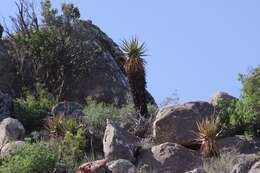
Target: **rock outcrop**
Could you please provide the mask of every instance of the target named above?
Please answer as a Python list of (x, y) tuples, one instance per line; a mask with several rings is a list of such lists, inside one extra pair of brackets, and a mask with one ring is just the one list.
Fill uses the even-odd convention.
[(10, 118), (5, 118), (0, 124), (0, 146), (2, 146), (7, 143), (10, 142), (14, 141), (21, 140), (23, 139), (25, 134), (25, 130), (22, 124), (16, 119)]
[(100, 101), (108, 103), (124, 103), (126, 100), (129, 93), (129, 85), (126, 77), (123, 70), (122, 65), (123, 60), (124, 62), (124, 57), (122, 52), (116, 44), (103, 32), (96, 26), (89, 22), (85, 21), (81, 21), (73, 25), (74, 31), (84, 44), (86, 50), (88, 50), (88, 55), (82, 55), (82, 60), (91, 61), (87, 74), (79, 76), (77, 80), (71, 79), (71, 83), (70, 93), (68, 98), (73, 101), (84, 101), (87, 96), (93, 97)]
[(199, 154), (196, 152), (192, 150), (186, 148), (180, 145), (172, 143), (165, 143), (155, 146), (150, 149), (141, 152), (138, 158), (138, 167), (148, 172), (158, 172), (165, 173), (163, 172), (176, 173), (183, 173), (187, 171), (189, 171), (202, 166), (202, 161)]
[(121, 159), (113, 161), (112, 161), (107, 164), (108, 168), (111, 172), (112, 173), (137, 173), (136, 167), (131, 162), (127, 160)]
[(218, 92), (216, 93), (211, 97), (210, 102), (213, 106), (216, 106), (222, 102), (222, 103), (227, 104), (231, 103), (233, 100), (237, 100), (237, 98), (228, 94), (229, 93), (223, 92)]
[(255, 152), (260, 151), (258, 147), (256, 146), (254, 141), (252, 139), (248, 139), (244, 136), (238, 135), (236, 136), (223, 138), (218, 140), (217, 143), (218, 149), (219, 147), (220, 152), (231, 152), (235, 150), (236, 152), (246, 154), (257, 153)]
[(202, 168), (196, 168), (196, 169), (186, 172), (187, 173), (208, 173)]
[(174, 106), (168, 106), (161, 109), (158, 113), (155, 121), (153, 125), (153, 135), (156, 143), (160, 143), (169, 142), (175, 143), (187, 146), (193, 145), (196, 137), (195, 133), (198, 131), (197, 126), (197, 122), (203, 120), (201, 119), (210, 118), (213, 114), (214, 109), (212, 105), (207, 102), (190, 102), (182, 105)]
[(54, 115), (61, 115), (69, 117), (75, 117), (84, 116), (83, 110), (83, 106), (80, 104), (76, 102), (71, 102), (67, 101), (65, 102), (60, 102), (53, 107), (51, 111), (51, 114)]
[(134, 162), (135, 160), (135, 153), (138, 147), (139, 142), (138, 138), (130, 134), (124, 129), (115, 124), (108, 121), (107, 124), (103, 140), (103, 149), (105, 157), (108, 161), (111, 161), (121, 159), (130, 160), (128, 161)]
[[(66, 88), (65, 100), (83, 103), (87, 97), (92, 97), (100, 101), (107, 103), (116, 103), (120, 105), (127, 102), (130, 96), (131, 97), (129, 84), (123, 68), (123, 65), (125, 61), (124, 55), (117, 44), (96, 26), (89, 21), (80, 20), (80, 21), (72, 24), (71, 36), (79, 39), (79, 44), (83, 45), (84, 53), (82, 53), (80, 61), (87, 63), (88, 61), (88, 66), (86, 72), (72, 76), (68, 75), (64, 77), (68, 82), (60, 87)], [(16, 66), (11, 62), (11, 58), (8, 55), (7, 50), (12, 48), (4, 45), (0, 39), (0, 90), (5, 91), (16, 90), (20, 92), (21, 86), (14, 82), (15, 74), (13, 68)], [(147, 94), (149, 101), (155, 103), (149, 92)], [(47, 88), (52, 88), (49, 86), (44, 86)]]
[(103, 160), (92, 161), (85, 163), (79, 167), (78, 171), (75, 172), (77, 173), (109, 173), (112, 171), (109, 171), (106, 165), (107, 161), (108, 160), (103, 159)]
[(0, 153), (0, 158), (3, 158), (12, 153), (15, 152), (16, 148), (25, 144), (25, 142), (23, 141), (13, 141), (15, 142), (10, 142), (6, 144), (1, 148)]
[(259, 173), (260, 171), (260, 161), (257, 161), (251, 168), (248, 173)]

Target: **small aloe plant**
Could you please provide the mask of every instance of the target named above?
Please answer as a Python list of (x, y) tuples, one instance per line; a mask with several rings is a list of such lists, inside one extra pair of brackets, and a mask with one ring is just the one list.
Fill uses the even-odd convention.
[(197, 137), (196, 141), (197, 141), (201, 144), (201, 148), (200, 148), (202, 156), (205, 157), (209, 157), (216, 156), (218, 155), (218, 151), (216, 141), (219, 136), (221, 132), (221, 130), (219, 130), (217, 122), (214, 118), (205, 118), (207, 119), (203, 119), (201, 122), (197, 122), (197, 126), (198, 130)]

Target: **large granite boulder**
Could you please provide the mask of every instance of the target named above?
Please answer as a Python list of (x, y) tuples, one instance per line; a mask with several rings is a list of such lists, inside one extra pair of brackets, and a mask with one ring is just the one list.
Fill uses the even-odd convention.
[(105, 157), (108, 161), (111, 161), (121, 159), (129, 160), (132, 162), (136, 161), (135, 160), (135, 153), (138, 147), (139, 141), (139, 139), (134, 136), (130, 134), (124, 129), (115, 124), (108, 121), (107, 124), (103, 140), (103, 149)]
[(212, 105), (207, 102), (189, 102), (182, 105), (172, 106), (167, 106), (162, 108), (158, 113), (154, 122), (153, 127), (153, 135), (156, 143), (170, 142), (188, 146), (193, 145), (196, 137), (195, 133), (198, 131), (197, 126), (197, 122), (201, 121), (201, 120), (206, 118), (210, 118), (213, 114), (214, 109)]
[(158, 172), (167, 173), (184, 173), (187, 171), (189, 171), (202, 166), (202, 161), (200, 155), (195, 151), (186, 148), (180, 145), (173, 143), (164, 143), (159, 145), (158, 145), (151, 148), (152, 149), (145, 150), (140, 153), (138, 157), (138, 167), (145, 171), (149, 172), (160, 173)]
[(72, 102), (66, 101), (64, 102), (60, 102), (53, 107), (51, 112), (53, 116), (54, 115), (62, 115), (68, 117), (75, 117), (75, 118), (77, 117), (84, 116), (83, 110), (83, 106), (80, 104), (76, 102)]
[(232, 102), (233, 100), (237, 100), (237, 98), (228, 94), (229, 93), (223, 92), (218, 92), (216, 93), (211, 97), (210, 102), (213, 106), (216, 106), (222, 103), (223, 104), (228, 104)]
[(4, 119), (10, 116), (11, 115), (13, 103), (12, 99), (8, 94), (4, 93), (0, 90), (0, 122)]
[(248, 173), (260, 173), (260, 161), (257, 161), (251, 168)]
[[(111, 173), (111, 171), (109, 171), (106, 165), (107, 164), (107, 160), (103, 159), (104, 160), (100, 160), (92, 161), (82, 164), (76, 172), (77, 173)], [(68, 172), (66, 171), (65, 171), (63, 172)]]
[(122, 62), (124, 61), (124, 57), (122, 52), (116, 44), (103, 32), (96, 26), (89, 21), (82, 21), (77, 23), (73, 27), (75, 32), (79, 37), (84, 44), (85, 48), (89, 52), (85, 55), (82, 55), (82, 59), (88, 61), (92, 61), (88, 69), (88, 74), (81, 75), (77, 76), (78, 80), (73, 78), (72, 77), (70, 85), (71, 86), (69, 95), (66, 97), (73, 101), (85, 101), (86, 97), (90, 96), (95, 98), (100, 101), (103, 101), (107, 103), (125, 103), (129, 92), (129, 85), (126, 76), (122, 67)]
[(219, 139), (217, 142), (218, 150), (219, 148), (220, 152), (231, 152), (235, 150), (236, 152), (241, 153), (248, 154), (255, 153), (258, 151), (260, 151), (260, 147), (259, 149), (255, 144), (255, 141), (244, 136), (240, 135), (238, 135), (231, 137), (227, 137)]
[(16, 148), (20, 146), (25, 145), (25, 142), (23, 141), (13, 141), (15, 142), (10, 142), (6, 144), (1, 148), (0, 153), (0, 159), (6, 157), (8, 155), (13, 153), (14, 151), (15, 153)]
[[(77, 74), (67, 73), (65, 74), (64, 78), (67, 82), (60, 84), (55, 81), (43, 83), (46, 88), (49, 88), (53, 95), (58, 96), (56, 95), (62, 96), (61, 99), (83, 103), (87, 97), (92, 97), (100, 101), (107, 103), (114, 103), (120, 105), (126, 103), (130, 96), (131, 97), (129, 84), (124, 71), (123, 65), (125, 61), (124, 55), (117, 44), (96, 26), (90, 21), (86, 21), (80, 20), (72, 24), (71, 37), (74, 37), (78, 39), (78, 45), (82, 45), (84, 52), (80, 56), (80, 62), (87, 64), (86, 70), (85, 68), (83, 72), (78, 72)], [(0, 89), (3, 87), (8, 89), (12, 86), (17, 90), (21, 89), (21, 86), (17, 84), (13, 85), (14, 74), (11, 67), (14, 67), (7, 56), (7, 48), (6, 48), (0, 44)], [(154, 100), (148, 92), (147, 97), (151, 103), (155, 103)], [(82, 68), (75, 65), (74, 69)], [(58, 86), (53, 89), (53, 86), (48, 86), (51, 85)], [(28, 62), (28, 67), (32, 63)], [(60, 94), (56, 92), (60, 90)]]
[(13, 141), (21, 140), (23, 139), (25, 134), (25, 130), (22, 124), (16, 119), (10, 118), (5, 118), (0, 124), (0, 146), (2, 146), (7, 143)]
[(127, 160), (121, 159), (113, 161), (112, 161), (107, 164), (108, 168), (111, 172), (112, 173), (137, 173), (136, 167), (131, 162)]

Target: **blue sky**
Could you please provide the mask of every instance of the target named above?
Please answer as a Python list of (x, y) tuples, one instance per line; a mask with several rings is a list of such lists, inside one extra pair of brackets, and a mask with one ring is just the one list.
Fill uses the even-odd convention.
[[(91, 0), (72, 0), (68, 1), (64, 0), (56, 0), (52, 2), (56, 8), (63, 2), (71, 2), (78, 6), (81, 12), (81, 19), (90, 19), (112, 38), (115, 42), (120, 43), (121, 40), (136, 36), (141, 40), (146, 42), (149, 56), (146, 58), (147, 62), (147, 75), (148, 89), (155, 98), (157, 102), (161, 102), (164, 98), (172, 95), (176, 90), (181, 102), (200, 100), (208, 100), (210, 96), (217, 91), (225, 91), (235, 96), (240, 96), (241, 83), (238, 80), (238, 74), (247, 72), (248, 69), (260, 65), (260, 0), (159, 0)], [(7, 17), (15, 13), (14, 0), (6, 0), (1, 2), (0, 11), (0, 17)]]

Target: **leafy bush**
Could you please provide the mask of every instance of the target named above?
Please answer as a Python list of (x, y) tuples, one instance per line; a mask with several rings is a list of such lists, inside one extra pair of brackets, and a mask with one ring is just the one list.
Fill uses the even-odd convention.
[(61, 150), (60, 157), (62, 161), (63, 162), (64, 162), (68, 171), (68, 172), (72, 172), (74, 173), (76, 168), (78, 167), (80, 163), (84, 158), (87, 145), (85, 130), (81, 128), (77, 131), (76, 135), (68, 131), (67, 131), (60, 147)]
[[(13, 60), (16, 71), (16, 84), (15, 88), (17, 93), (21, 93), (21, 88), (26, 87), (31, 88), (33, 91), (38, 83), (42, 84), (44, 88), (54, 95), (60, 101), (71, 97), (72, 88), (76, 87), (78, 82), (89, 73), (90, 62), (98, 55), (82, 40), (82, 33), (76, 31), (74, 26), (79, 23), (80, 14), (79, 9), (69, 2), (62, 5), (61, 15), (58, 15), (58, 10), (52, 8), (51, 0), (44, 0), (41, 4), (42, 9), (41, 14), (42, 23), (39, 24), (38, 14), (35, 13), (34, 4), (32, 1), (17, 0), (18, 11), (18, 15), (11, 17), (15, 29), (13, 33), (8, 33), (8, 42), (11, 47), (9, 52)], [(71, 82), (72, 78), (74, 82)], [(8, 27), (6, 30), (9, 31)]]
[(216, 108), (216, 114), (221, 125), (221, 128), (223, 128), (225, 134), (231, 135), (236, 134), (242, 134), (246, 133), (258, 136), (260, 135), (260, 67), (253, 69), (250, 73), (244, 75), (240, 75), (240, 80), (243, 86), (240, 100), (235, 100), (229, 103), (221, 102)]
[(149, 114), (148, 118), (144, 118), (140, 113), (136, 112), (135, 108), (133, 103), (129, 101), (124, 105), (121, 107), (116, 107), (115, 105), (111, 104), (106, 104), (97, 102), (97, 101), (90, 98), (86, 98), (86, 104), (84, 108), (85, 118), (86, 122), (90, 128), (90, 132), (96, 137), (100, 139), (103, 137), (106, 126), (106, 120), (108, 119), (112, 121), (116, 122), (126, 129), (131, 133), (141, 137), (145, 137), (143, 135), (149, 136), (152, 132), (151, 128), (148, 127), (152, 127), (151, 123), (152, 123), (156, 113), (157, 113), (158, 107), (149, 103), (148, 104), (147, 106)]
[(108, 105), (102, 102), (98, 102), (95, 100), (91, 98), (87, 98), (86, 101), (86, 105), (84, 108), (83, 112), (84, 112), (86, 116), (86, 120), (89, 125), (94, 130), (97, 135), (103, 136), (103, 132), (106, 126), (106, 120), (109, 119), (114, 121), (118, 121), (120, 118), (120, 113), (119, 108), (118, 108), (113, 105)]
[(59, 137), (64, 137), (64, 136), (66, 132), (64, 125), (65, 117), (61, 115), (57, 115), (57, 116), (50, 117), (47, 119), (45, 127), (49, 133), (50, 137), (58, 138)]
[(37, 128), (42, 127), (44, 120), (49, 114), (50, 111), (52, 107), (55, 103), (54, 98), (46, 92), (42, 90), (41, 89), (38, 96), (34, 96), (34, 95), (28, 93), (22, 98), (17, 98), (15, 102), (15, 115), (18, 120), (22, 122), (26, 129), (30, 131), (31, 130)]
[(242, 110), (244, 115), (245, 121), (249, 128), (248, 131), (253, 134), (257, 136), (260, 136), (260, 66), (245, 75), (240, 75), (240, 79), (243, 85), (242, 96), (243, 108)]
[(222, 134), (225, 135), (244, 134), (246, 126), (245, 127), (245, 122), (243, 117), (243, 113), (241, 109), (242, 107), (242, 102), (239, 100), (234, 100), (228, 103), (227, 103), (223, 101), (220, 101), (216, 107), (215, 109), (217, 118), (223, 132)]
[(17, 149), (13, 154), (8, 156), (3, 160), (1, 165), (0, 166), (0, 173), (52, 173), (55, 167), (57, 158), (53, 151), (51, 149), (47, 144), (43, 143), (36, 143), (32, 144), (25, 144), (25, 145), (18, 148)]
[(57, 154), (59, 162), (64, 164), (65, 169), (69, 172), (75, 172), (75, 170), (79, 164), (84, 158), (86, 149), (87, 149), (87, 137), (86, 128), (84, 124), (78, 119), (74, 118), (67, 118), (63, 116), (55, 116), (48, 119), (47, 125), (46, 127), (50, 134), (52, 138), (52, 143), (54, 147), (57, 152)]

